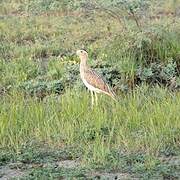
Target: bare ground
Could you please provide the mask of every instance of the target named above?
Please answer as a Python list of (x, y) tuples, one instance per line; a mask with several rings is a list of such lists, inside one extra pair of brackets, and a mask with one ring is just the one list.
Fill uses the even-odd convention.
[[(58, 161), (53, 163), (35, 164), (28, 164), (28, 165), (21, 163), (13, 163), (3, 166), (0, 167), (0, 180), (9, 180), (13, 178), (17, 179), (25, 177), (28, 175), (28, 169), (39, 167), (47, 168), (47, 167), (51, 166), (68, 169), (72, 169), (80, 167), (80, 162), (77, 160), (65, 160), (61, 161)], [(135, 180), (137, 178), (132, 178), (130, 174), (125, 173), (121, 173), (115, 172), (116, 173), (108, 172), (101, 172), (95, 171), (97, 172), (91, 172), (86, 174), (85, 173), (86, 177), (96, 179), (109, 179), (114, 180), (112, 179), (127, 180), (131, 179)], [(24, 165), (24, 169), (23, 167)]]

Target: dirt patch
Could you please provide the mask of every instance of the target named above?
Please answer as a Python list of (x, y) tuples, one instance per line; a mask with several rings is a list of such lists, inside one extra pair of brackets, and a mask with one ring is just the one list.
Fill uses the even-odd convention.
[(129, 179), (133, 180), (137, 180), (137, 178), (134, 178), (129, 175), (130, 174), (124, 173), (116, 173), (100, 172), (94, 172), (96, 173), (92, 173), (87, 176), (94, 179), (101, 179), (116, 180), (131, 180)]
[(1, 167), (0, 170), (0, 180), (8, 180), (12, 178), (19, 178), (25, 175), (25, 172), (20, 171), (22, 170), (16, 169), (12, 169), (8, 166), (3, 166), (5, 167)]
[(75, 160), (63, 160), (65, 161), (60, 161), (56, 163), (58, 166), (58, 167), (67, 168), (76, 168), (80, 166), (80, 162), (79, 162)]
[[(78, 160), (62, 160), (64, 161), (59, 161), (51, 163), (39, 164), (31, 164), (15, 163), (9, 164), (5, 166), (0, 167), (0, 180), (8, 180), (13, 178), (17, 178), (17, 179), (28, 176), (28, 170), (30, 170), (38, 168), (45, 168), (46, 171), (46, 168), (54, 166), (53, 167), (54, 169), (59, 168), (68, 169), (72, 172), (69, 173), (75, 173), (75, 177), (77, 175), (75, 170), (81, 167), (80, 161)], [(121, 179), (126, 180), (130, 179), (135, 180), (138, 178), (132, 178), (130, 174), (125, 173), (111, 172), (97, 172), (99, 171), (93, 172), (93, 171), (88, 173), (88, 172), (84, 174), (86, 176), (84, 177), (95, 179)], [(23, 168), (24, 166), (25, 168), (25, 169)], [(72, 170), (73, 168), (73, 172)], [(50, 173), (52, 173), (51, 171)]]
[(159, 158), (160, 161), (167, 164), (175, 166), (180, 166), (180, 157), (178, 156), (171, 156), (169, 157), (163, 157)]

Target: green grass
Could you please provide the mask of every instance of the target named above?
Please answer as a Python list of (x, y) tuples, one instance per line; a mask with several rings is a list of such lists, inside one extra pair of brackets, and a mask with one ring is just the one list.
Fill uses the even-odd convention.
[[(1, 98), (0, 103), (0, 145), (6, 152), (1, 159), (8, 162), (14, 160), (15, 162), (20, 160), (24, 163), (34, 163), (51, 162), (60, 159), (64, 156), (74, 159), (79, 157), (83, 166), (93, 168), (100, 168), (112, 170), (119, 169), (124, 172), (128, 172), (150, 177), (156, 175), (161, 176), (165, 167), (164, 174), (168, 173), (172, 176), (178, 176), (177, 172), (178, 164), (176, 168), (171, 164), (165, 164), (159, 160), (159, 157), (176, 156), (180, 156), (179, 146), (180, 130), (178, 113), (179, 115), (180, 98), (179, 94), (172, 94), (165, 89), (158, 87), (152, 89), (147, 86), (142, 87), (127, 95), (120, 95), (117, 103), (107, 97), (103, 96), (99, 97), (99, 106), (91, 108), (90, 104), (91, 100), (86, 91), (81, 92), (77, 91), (67, 91), (63, 96), (50, 96), (41, 101), (35, 98), (29, 97), (24, 97), (20, 94), (16, 92), (12, 93)], [(56, 176), (58, 171), (51, 167), (47, 174), (46, 167), (39, 170), (35, 168), (33, 171), (37, 177), (46, 175), (47, 177), (52, 175)], [(28, 147), (33, 146), (34, 142), (44, 142), (53, 149), (54, 153), (48, 153), (48, 150), (39, 151), (37, 147), (32, 150)], [(55, 152), (68, 147), (74, 150), (69, 150), (69, 154)], [(8, 158), (7, 151), (12, 155)]]
[(111, 148), (119, 148), (131, 152), (136, 152), (141, 151), (149, 154), (153, 154), (157, 155), (161, 150), (165, 150), (169, 146), (178, 147), (179, 133), (179, 118), (178, 114), (180, 101), (179, 94), (176, 95), (169, 93), (164, 89), (158, 87), (153, 90), (148, 90), (148, 88), (140, 88), (128, 95), (124, 96), (119, 96), (119, 101), (117, 104), (107, 97), (100, 97), (99, 104), (98, 106), (91, 109), (90, 103), (91, 99), (87, 96), (87, 92), (67, 92), (62, 96), (53, 96), (47, 97), (42, 101), (37, 100), (39, 99), (28, 97), (24, 97), (16, 92), (14, 92), (1, 98), (0, 103), (1, 114), (0, 119), (1, 125), (0, 136), (1, 142), (0, 140), (1, 147), (13, 148), (18, 151), (21, 145), (32, 139), (54, 142), (71, 145), (78, 145), (82, 144), (84, 148), (84, 153), (88, 155), (91, 151), (92, 155), (88, 160), (103, 163), (105, 159), (106, 154), (110, 152)]
[[(124, 24), (120, 24), (106, 13), (101, 12), (85, 13), (65, 1), (39, 0), (28, 0), (23, 3), (19, 0), (2, 1), (0, 7), (0, 151), (0, 165), (4, 166), (10, 163), (22, 163), (21, 170), (25, 166), (28, 172), (27, 179), (52, 178), (91, 178), (86, 174), (97, 171), (123, 172), (144, 179), (152, 178), (157, 179), (170, 178), (178, 179), (179, 175), (180, 137), (180, 126), (179, 119), (180, 95), (179, 91), (180, 83), (180, 49), (179, 42), (180, 36), (179, 15), (171, 15), (175, 10), (179, 0), (173, 2), (169, 0), (160, 2), (152, 1), (146, 17), (139, 19), (141, 32), (132, 18), (128, 16), (124, 19), (127, 30), (124, 30)], [(74, 54), (76, 50), (84, 47), (89, 52), (89, 64), (105, 77), (108, 82), (117, 93), (117, 103), (104, 95), (99, 96), (98, 106), (91, 108), (91, 97), (80, 80), (79, 71), (79, 60)], [(80, 162), (80, 167), (70, 169), (62, 168), (57, 168), (52, 164), (67, 159), (73, 160), (78, 158)], [(179, 162), (173, 161), (166, 158), (175, 158)], [(28, 168), (33, 164), (39, 165), (37, 167)], [(43, 167), (47, 163), (51, 164), (47, 167)]]

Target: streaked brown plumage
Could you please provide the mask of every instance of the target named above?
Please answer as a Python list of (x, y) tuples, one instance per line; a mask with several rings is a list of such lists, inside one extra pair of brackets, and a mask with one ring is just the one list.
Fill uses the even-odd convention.
[(109, 87), (107, 83), (102, 79), (100, 75), (97, 74), (94, 70), (90, 69), (86, 70), (84, 72), (84, 77), (89, 84), (94, 87), (101, 90), (106, 94), (111, 95), (109, 96), (113, 96), (112, 92)]

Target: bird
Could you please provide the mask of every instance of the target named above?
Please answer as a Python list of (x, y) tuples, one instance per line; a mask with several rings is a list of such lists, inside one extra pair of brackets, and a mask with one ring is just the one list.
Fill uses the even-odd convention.
[(90, 90), (91, 94), (91, 100), (92, 106), (94, 105), (94, 101), (93, 92), (95, 95), (95, 102), (97, 106), (98, 97), (97, 99), (97, 93), (103, 93), (109, 96), (115, 100), (116, 102), (115, 94), (110, 87), (105, 81), (96, 71), (91, 68), (90, 67), (87, 62), (88, 60), (88, 53), (84, 50), (78, 50), (77, 49), (76, 54), (80, 59), (80, 76), (85, 86)]

